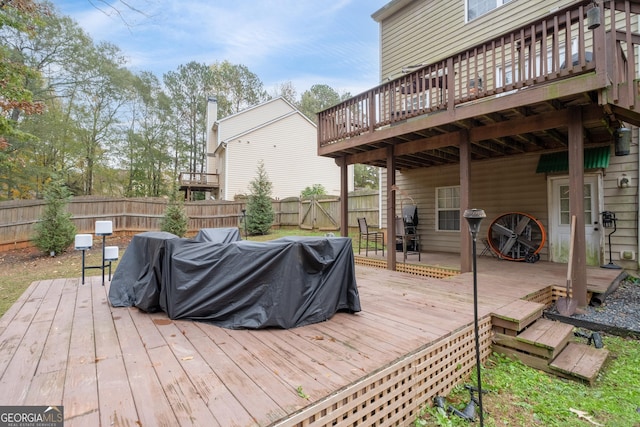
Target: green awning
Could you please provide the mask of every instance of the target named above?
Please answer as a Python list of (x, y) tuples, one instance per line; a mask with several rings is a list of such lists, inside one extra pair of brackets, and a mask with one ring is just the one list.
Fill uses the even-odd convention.
[[(545, 154), (541, 155), (537, 166), (536, 173), (545, 173), (568, 172), (568, 151), (560, 152)], [(604, 147), (589, 148), (584, 150), (584, 170), (607, 168), (609, 164), (610, 154), (610, 146), (602, 146)]]

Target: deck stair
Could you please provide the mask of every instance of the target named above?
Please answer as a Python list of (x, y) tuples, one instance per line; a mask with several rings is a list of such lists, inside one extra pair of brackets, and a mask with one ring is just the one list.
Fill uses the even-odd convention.
[(494, 335), (493, 344), (493, 350), (519, 360), (527, 365), (561, 377), (583, 381), (592, 384), (608, 356), (608, 351), (604, 349), (597, 349), (586, 344), (574, 342), (573, 326), (560, 322), (542, 318), (543, 304), (520, 300), (504, 306), (492, 314), (492, 319)]

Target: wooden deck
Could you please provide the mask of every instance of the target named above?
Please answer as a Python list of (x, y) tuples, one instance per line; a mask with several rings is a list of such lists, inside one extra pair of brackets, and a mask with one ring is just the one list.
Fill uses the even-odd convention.
[[(100, 286), (100, 276), (89, 277), (83, 287), (78, 278), (36, 281), (0, 320), (0, 405), (64, 405), (65, 426), (249, 426), (410, 425), (420, 406), (464, 379), (474, 366), (472, 274), (465, 274), (446, 279), (434, 279), (357, 265), (357, 278), (363, 311), (356, 314), (339, 313), (326, 322), (288, 330), (228, 330), (200, 322), (170, 320), (163, 313), (147, 314), (133, 308), (112, 308), (107, 300), (108, 286)], [(478, 267), (479, 305), (482, 357), (487, 358), (491, 346), (490, 312), (515, 300), (539, 293), (550, 286), (551, 276), (562, 277), (563, 266), (546, 263), (526, 264), (483, 258)], [(606, 288), (621, 271), (589, 269), (591, 284)]]

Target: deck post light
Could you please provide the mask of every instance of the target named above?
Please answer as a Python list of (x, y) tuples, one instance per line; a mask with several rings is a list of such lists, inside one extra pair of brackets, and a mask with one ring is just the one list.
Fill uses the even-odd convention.
[(75, 250), (79, 250), (82, 251), (82, 277), (81, 282), (84, 286), (85, 282), (85, 269), (86, 271), (85, 262), (85, 256), (86, 250), (92, 249), (93, 239), (91, 234), (76, 234), (75, 237), (75, 245), (74, 243)]
[(478, 390), (478, 399), (480, 427), (483, 427), (483, 413), (481, 375), (481, 366), (480, 345), (478, 319), (478, 303), (477, 280), (477, 254), (476, 247), (477, 235), (479, 231), (481, 222), (486, 216), (484, 210), (480, 209), (466, 209), (463, 215), (468, 223), (470, 233), (472, 237), (472, 251), (473, 273), (474, 314), (475, 349), (476, 355), (477, 386)]

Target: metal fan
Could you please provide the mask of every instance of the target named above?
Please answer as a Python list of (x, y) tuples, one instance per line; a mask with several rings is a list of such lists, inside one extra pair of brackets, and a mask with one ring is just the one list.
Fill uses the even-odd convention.
[(536, 219), (530, 215), (518, 212), (512, 212), (501, 215), (490, 224), (488, 235), (488, 242), (493, 251), (501, 258), (516, 261), (536, 262), (539, 258), (539, 254), (546, 240), (546, 233), (542, 224)]

